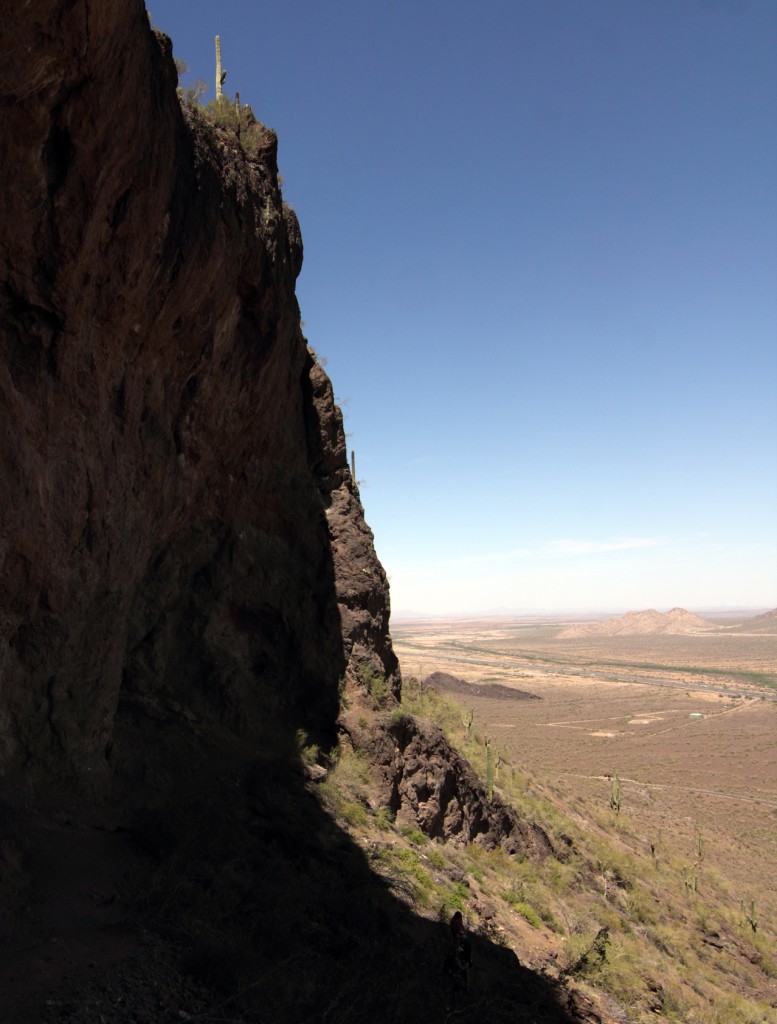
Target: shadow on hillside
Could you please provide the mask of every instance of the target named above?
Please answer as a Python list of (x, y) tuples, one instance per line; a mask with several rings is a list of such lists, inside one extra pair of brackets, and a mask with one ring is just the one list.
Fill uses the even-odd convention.
[(232, 770), (186, 805), (162, 806), (140, 813), (128, 830), (48, 823), (24, 833), (30, 874), (39, 873), (38, 889), (20, 894), (20, 918), (41, 925), (3, 934), (4, 1023), (36, 1020), (46, 1024), (135, 1024), (179, 1020), (252, 1024), (357, 1024), (461, 1022), (572, 1024), (577, 1020), (561, 989), (523, 967), (509, 949), (474, 935), (470, 992), (451, 1005), (451, 983), (442, 968), (451, 946), (447, 924), (420, 918), (392, 893), (384, 879), (371, 868), (369, 858), (326, 814), (300, 771), (282, 760), (257, 760), (238, 775)]
[(442, 968), (450, 943), (447, 925), (419, 918), (392, 894), (383, 878), (371, 870), (368, 856), (329, 818), (299, 773), (258, 761), (247, 772), (239, 791), (214, 790), (207, 799), (165, 818), (164, 834), (156, 820), (141, 821), (134, 837), (151, 853), (149, 886), (135, 912), (145, 923), (180, 944), (180, 966), (207, 988), (210, 1007), (198, 1017), (259, 1022), (353, 1024), (360, 1022), (504, 1021), (571, 1022), (550, 982), (523, 968), (511, 951), (477, 935), (473, 940), (473, 971), (470, 992), (450, 1013), (450, 984)]

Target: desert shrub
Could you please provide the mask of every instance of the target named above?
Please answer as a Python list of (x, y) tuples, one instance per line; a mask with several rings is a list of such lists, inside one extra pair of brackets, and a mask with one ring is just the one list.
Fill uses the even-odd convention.
[(565, 947), (564, 961), (562, 966), (565, 973), (584, 974), (589, 970), (589, 954), (593, 948), (594, 942), (599, 932), (593, 932), (588, 929), (584, 931), (577, 931), (570, 936)]
[(364, 791), (369, 781), (369, 770), (366, 762), (360, 755), (349, 748), (339, 750), (327, 777), (318, 787), (318, 792), (332, 811), (343, 815), (351, 825), (362, 825), (367, 823), (367, 811)]
[(238, 128), (243, 124), (247, 125), (247, 120), (236, 107), (235, 101), (225, 93), (201, 108), (204, 115), (208, 120), (220, 127), (229, 128)]
[(396, 881), (406, 883), (405, 890), (409, 892), (414, 902), (425, 907), (429, 905), (431, 896), (435, 889), (434, 883), (430, 875), (423, 867), (416, 851), (412, 849), (394, 847), (379, 851), (377, 859), (383, 874)]
[(481, 923), (477, 929), (477, 933), (488, 941), (498, 946), (505, 947), (509, 945), (503, 930), (494, 920), (488, 920)]
[(453, 701), (437, 693), (434, 689), (425, 686), (414, 676), (403, 681), (401, 707), (404, 712), (431, 722), (443, 730), (453, 742), (463, 739), (464, 731), (460, 709)]
[(479, 868), (485, 872), (489, 871), (499, 876), (508, 876), (515, 870), (515, 863), (507, 853), (500, 847), (488, 849), (472, 841), (466, 848), (467, 856), (470, 864)]
[(205, 81), (198, 79), (194, 86), (178, 87), (178, 95), (181, 103), (190, 107), (199, 106), (200, 99), (209, 87)]
[(598, 966), (592, 970), (592, 977), (598, 977), (604, 989), (631, 1004), (636, 1003), (645, 990), (645, 964), (644, 959), (636, 945), (622, 936), (614, 935), (610, 939), (606, 955)]
[(298, 729), (296, 735), (297, 748), (301, 759), (303, 763), (309, 766), (318, 762), (320, 754), (320, 747), (316, 744), (310, 744), (308, 741), (309, 738), (307, 732), (303, 729)]
[(660, 917), (655, 899), (641, 889), (636, 887), (627, 894), (626, 905), (631, 916), (637, 923), (645, 925), (654, 925), (659, 923)]
[(368, 818), (367, 809), (363, 803), (355, 800), (347, 801), (341, 803), (339, 807), (339, 813), (351, 826), (366, 826)]
[(448, 921), (455, 911), (459, 911), (464, 912), (466, 908), (466, 901), (469, 895), (465, 886), (458, 883), (450, 887), (446, 887), (442, 892), (441, 898), (438, 909), (438, 915), (441, 920)]
[(469, 873), (474, 880), (481, 886), (485, 886), (485, 875), (482, 869), (478, 865), (473, 865), (470, 869)]
[(375, 823), (378, 828), (384, 831), (391, 829), (395, 819), (395, 812), (389, 807), (384, 806), (378, 808), (375, 813)]
[(519, 914), (533, 927), (538, 929), (543, 925), (540, 917), (532, 906), (528, 903), (524, 901), (508, 899), (508, 901), (513, 910)]
[(428, 842), (427, 837), (419, 830), (410, 826), (401, 826), (400, 833), (410, 842), (416, 846), (423, 846)]
[(441, 850), (433, 846), (428, 850), (426, 855), (428, 860), (432, 867), (438, 870), (443, 870), (445, 866), (445, 857)]
[(371, 703), (374, 710), (378, 710), (385, 705), (390, 695), (390, 689), (386, 677), (369, 666), (362, 666), (358, 672), (358, 677), (359, 681), (370, 698)]

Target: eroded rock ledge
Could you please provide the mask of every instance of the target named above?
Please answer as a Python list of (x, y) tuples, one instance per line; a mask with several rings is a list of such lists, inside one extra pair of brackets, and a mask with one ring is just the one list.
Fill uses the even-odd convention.
[(506, 852), (541, 860), (554, 852), (549, 836), (537, 823), (523, 819), (496, 795), (489, 799), (483, 784), (467, 760), (454, 750), (440, 728), (408, 715), (377, 721), (371, 729), (359, 728), (351, 716), (340, 719), (347, 729), (351, 744), (367, 756), (381, 791), (381, 802), (395, 813), (398, 821), (413, 824), (430, 837), (456, 843), (475, 842), (489, 849), (500, 847)]

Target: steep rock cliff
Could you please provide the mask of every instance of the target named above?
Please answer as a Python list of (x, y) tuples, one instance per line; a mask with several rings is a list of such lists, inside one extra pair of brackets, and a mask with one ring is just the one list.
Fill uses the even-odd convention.
[[(250, 157), (233, 132), (220, 131), (180, 106), (169, 40), (152, 32), (141, 0), (108, 0), (98, 5), (66, 0), (34, 0), (26, 5), (4, 5), (4, 37), (14, 43), (0, 63), (0, 173), (2, 177), (0, 331), (0, 791), (6, 798), (43, 799), (57, 787), (141, 795), (176, 782), (172, 749), (180, 750), (180, 774), (190, 776), (198, 758), (205, 771), (212, 745), (266, 747), (297, 728), (332, 736), (338, 685), (351, 660), (375, 663), (399, 685), (388, 633), (388, 590), (347, 464), (341, 422), (326, 376), (306, 351), (293, 287), (303, 259), (299, 227), (278, 186), (275, 134), (254, 125)], [(153, 765), (167, 745), (164, 768)]]

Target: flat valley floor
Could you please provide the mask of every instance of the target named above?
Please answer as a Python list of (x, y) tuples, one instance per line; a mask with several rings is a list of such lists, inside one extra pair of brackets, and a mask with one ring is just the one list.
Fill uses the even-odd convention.
[(628, 814), (647, 845), (667, 846), (692, 860), (699, 835), (703, 837), (706, 862), (729, 880), (745, 901), (755, 900), (762, 920), (777, 921), (777, 678), (777, 621), (754, 628), (747, 623), (720, 625), (716, 631), (682, 635), (657, 635), (558, 637), (567, 622), (502, 618), (486, 620), (411, 620), (392, 624), (392, 636), (404, 675), (422, 678), (441, 671), (473, 685), (451, 694), (465, 709), (473, 709), (475, 724), (518, 769), (526, 769), (574, 808), (607, 808), (615, 773), (622, 780), (622, 812)]

